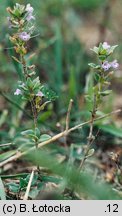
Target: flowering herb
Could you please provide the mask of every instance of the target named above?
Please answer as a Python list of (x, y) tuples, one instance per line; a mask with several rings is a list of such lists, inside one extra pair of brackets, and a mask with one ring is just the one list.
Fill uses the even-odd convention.
[[(20, 132), (23, 137), (29, 141), (29, 144), (34, 144), (37, 149), (38, 149), (39, 142), (42, 142), (42, 138), (40, 133), (40, 129), (38, 127), (37, 121), (40, 111), (44, 109), (46, 105), (56, 99), (56, 94), (45, 86), (41, 84), (39, 77), (36, 78), (35, 65), (27, 65), (25, 56), (28, 50), (26, 44), (32, 36), (34, 27), (34, 23), (35, 18), (33, 14), (34, 10), (32, 6), (28, 3), (26, 6), (16, 3), (13, 9), (9, 7), (7, 10), (11, 16), (8, 17), (9, 27), (14, 28), (14, 33), (10, 37), (10, 41), (14, 44), (14, 48), (19, 57), (19, 59), (13, 56), (14, 60), (21, 64), (22, 68), (23, 75), (22, 80), (18, 81), (18, 86), (14, 93), (15, 96), (19, 96), (23, 100), (25, 100), (30, 103), (32, 111), (33, 116), (34, 128)], [(89, 65), (93, 71), (94, 83), (92, 93), (92, 95), (88, 95), (92, 103), (92, 109), (90, 110), (91, 114), (91, 119), (85, 123), (75, 126), (69, 129), (69, 119), (72, 103), (71, 99), (70, 104), (68, 111), (66, 121), (66, 130), (57, 135), (50, 139), (49, 135), (46, 135), (49, 142), (50, 143), (64, 136), (66, 137), (68, 133), (77, 129), (86, 124), (90, 123), (90, 128), (88, 137), (88, 141), (85, 153), (80, 165), (81, 170), (86, 159), (94, 154), (94, 149), (91, 149), (91, 146), (95, 139), (93, 132), (94, 126), (93, 128), (94, 121), (102, 118), (103, 117), (96, 118), (97, 112), (104, 96), (108, 95), (112, 92), (109, 88), (110, 82), (110, 78), (112, 74), (112, 70), (116, 70), (119, 66), (119, 65), (116, 59), (111, 62), (109, 62), (108, 59), (113, 53), (117, 45), (111, 46), (106, 42), (100, 43), (98, 47), (94, 47), (92, 50), (97, 56), (99, 60), (99, 64), (90, 63)], [(80, 148), (78, 154), (82, 153)], [(20, 153), (20, 155), (26, 155), (24, 154)], [(17, 159), (19, 157), (17, 153)], [(12, 160), (14, 157), (12, 155)]]
[(89, 99), (92, 104), (92, 110), (90, 110), (91, 114), (91, 118), (90, 129), (89, 133), (87, 146), (85, 154), (83, 159), (80, 165), (80, 170), (83, 166), (85, 161), (89, 155), (92, 155), (88, 152), (90, 152), (94, 149), (90, 149), (92, 144), (94, 141), (95, 137), (93, 134), (93, 127), (94, 121), (96, 117), (96, 114), (98, 110), (103, 98), (111, 93), (111, 90), (107, 88), (110, 86), (110, 78), (112, 74), (112, 70), (118, 69), (119, 65), (116, 59), (111, 62), (108, 61), (109, 55), (110, 57), (117, 46), (118, 45), (112, 46), (111, 46), (106, 42), (103, 43), (100, 43), (98, 47), (95, 46), (93, 49), (91, 49), (97, 56), (99, 60), (99, 64), (90, 63), (89, 66), (92, 68), (94, 76), (94, 83), (92, 95), (86, 95), (86, 98)]
[[(36, 147), (38, 147), (38, 143), (40, 138), (40, 132), (38, 128), (37, 127), (37, 120), (39, 113), (46, 105), (57, 97), (55, 93), (49, 89), (48, 89), (44, 86), (42, 86), (39, 77), (36, 77), (35, 66), (36, 65), (31, 65), (27, 66), (25, 58), (25, 56), (28, 50), (26, 44), (30, 39), (33, 33), (34, 26), (34, 22), (35, 18), (33, 14), (34, 10), (32, 6), (28, 3), (26, 6), (15, 3), (17, 4), (13, 8), (7, 8), (8, 13), (11, 15), (7, 18), (9, 23), (9, 27), (15, 29), (13, 35), (10, 36), (10, 41), (14, 44), (14, 48), (16, 53), (19, 54), (20, 59), (17, 59), (17, 58), (13, 56), (14, 60), (21, 64), (22, 66), (23, 71), (23, 76), (21, 81), (18, 81), (18, 86), (15, 92), (14, 93), (15, 96), (20, 96), (22, 100), (25, 100), (30, 102), (32, 111), (34, 124), (33, 139), (34, 142)], [(26, 130), (27, 134), (28, 134), (30, 130)], [(37, 130), (38, 132), (38, 137), (37, 134)]]
[(111, 67), (111, 65), (108, 61), (104, 61), (102, 64), (102, 69), (103, 67), (104, 71), (108, 71)]

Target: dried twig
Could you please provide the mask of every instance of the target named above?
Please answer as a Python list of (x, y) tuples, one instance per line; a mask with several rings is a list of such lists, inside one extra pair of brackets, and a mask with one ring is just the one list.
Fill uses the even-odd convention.
[(65, 142), (65, 147), (68, 148), (67, 142), (67, 138), (69, 126), (70, 120), (70, 116), (73, 103), (73, 101), (71, 98), (70, 100), (67, 113), (66, 118), (66, 133), (67, 131), (65, 138), (64, 136)]
[(28, 200), (28, 198), (31, 186), (34, 175), (34, 170), (33, 170), (30, 177), (26, 191), (24, 196), (23, 200)]

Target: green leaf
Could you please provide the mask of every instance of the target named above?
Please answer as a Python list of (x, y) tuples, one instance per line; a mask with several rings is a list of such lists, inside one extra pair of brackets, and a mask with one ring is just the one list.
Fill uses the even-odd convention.
[(33, 83), (31, 79), (32, 78), (27, 78), (27, 84), (28, 88), (32, 88), (31, 89), (33, 88)]
[(39, 139), (40, 137), (40, 130), (37, 128), (35, 128), (35, 134)]
[(0, 154), (0, 162), (3, 161), (7, 159), (16, 153), (16, 150), (10, 150), (12, 151), (8, 151), (4, 153)]
[(20, 137), (16, 137), (14, 140), (15, 146), (16, 144), (19, 148), (19, 150), (24, 150), (28, 149), (28, 148), (33, 146), (35, 142), (30, 138), (32, 137), (26, 137), (18, 136)]
[(87, 158), (93, 156), (93, 155), (95, 151), (94, 149), (90, 149), (88, 153)]
[(98, 54), (99, 48), (95, 46), (93, 49), (89, 49), (91, 50), (97, 54)]
[(27, 137), (34, 134), (33, 130), (32, 129), (28, 129), (28, 130), (23, 131), (20, 133), (24, 136), (28, 136)]
[[(24, 138), (35, 140), (33, 141), (37, 140), (36, 141), (40, 138), (40, 132), (38, 128), (34, 129), (36, 130), (31, 130), (31, 129), (21, 132), (22, 135), (26, 137)], [(32, 140), (27, 140), (30, 141)]]
[[(37, 187), (39, 191), (43, 189), (44, 189), (45, 183), (44, 182), (39, 182), (37, 186)], [(42, 177), (42, 181), (43, 181), (43, 175)], [(49, 182), (49, 181), (48, 180), (48, 182)]]
[(57, 98), (57, 94), (53, 91), (49, 89), (45, 86), (42, 86), (41, 90), (44, 95), (48, 100), (52, 101), (56, 99)]
[(113, 45), (115, 46), (111, 46), (111, 47), (108, 54), (110, 54), (108, 55), (112, 54), (116, 47), (118, 47), (118, 45)]
[(19, 185), (20, 189), (25, 188), (27, 186), (28, 182), (27, 183), (26, 179), (21, 178), (20, 181)]
[[(33, 177), (32, 181), (31, 186), (34, 186), (36, 183), (38, 179), (38, 174), (35, 174)], [(27, 175), (27, 177), (25, 179), (27, 182), (28, 183), (30, 179), (31, 174)]]
[(113, 90), (105, 90), (107, 91), (99, 92), (100, 95), (105, 96), (109, 95), (112, 91)]
[(45, 106), (50, 103), (52, 102), (50, 101), (46, 101), (46, 102), (42, 104), (42, 105), (38, 107), (37, 111), (40, 112), (42, 110), (44, 110)]
[(98, 54), (102, 54), (101, 53), (103, 50), (103, 44), (101, 42), (99, 45), (99, 49)]
[(6, 195), (4, 186), (1, 178), (0, 179), (0, 199), (2, 200), (6, 200)]
[(42, 134), (39, 140), (41, 142), (45, 141), (51, 138), (51, 136), (47, 134), (43, 134), (43, 136)]
[(100, 65), (97, 65), (93, 63), (89, 63), (88, 65), (92, 68), (96, 69), (100, 69)]
[(86, 110), (91, 110), (93, 106), (93, 96), (94, 92), (93, 85), (94, 84), (93, 81), (93, 73), (89, 73), (86, 77), (86, 81), (85, 92), (86, 96), (85, 97), (87, 102), (86, 105)]
[(103, 49), (100, 54), (103, 55), (107, 55), (107, 50), (105, 49)]
[(13, 59), (20, 64), (22, 63), (14, 56), (12, 56)]
[(104, 125), (100, 126), (102, 125), (98, 126), (101, 128), (99, 129), (103, 129), (102, 130), (111, 134), (117, 137), (118, 137), (122, 138), (122, 129), (120, 128), (118, 128), (114, 125)]
[(85, 95), (85, 97), (86, 101), (91, 102), (94, 100), (89, 96), (91, 95)]
[(108, 55), (101, 55), (100, 53), (99, 58), (99, 59), (103, 61), (106, 60), (107, 56)]
[(96, 74), (95, 72), (94, 77), (97, 82), (99, 82), (100, 78), (100, 76), (97, 72)]
[(24, 178), (29, 174), (27, 173), (19, 173), (19, 174), (5, 175), (1, 175), (1, 178), (4, 179), (15, 179), (13, 178), (18, 179), (24, 177)]
[(15, 183), (11, 182), (12, 183), (7, 183), (6, 185), (9, 189), (11, 192), (17, 193), (19, 190), (19, 185)]
[(33, 82), (33, 90), (38, 90), (38, 92), (41, 85), (39, 78), (40, 77), (38, 77), (34, 79)]

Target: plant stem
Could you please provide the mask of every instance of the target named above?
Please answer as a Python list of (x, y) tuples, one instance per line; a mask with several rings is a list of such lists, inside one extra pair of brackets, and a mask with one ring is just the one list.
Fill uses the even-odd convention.
[(83, 168), (86, 158), (87, 160), (88, 153), (93, 142), (94, 142), (95, 138), (93, 135), (93, 130), (94, 122), (96, 117), (97, 105), (97, 97), (95, 93), (94, 97), (94, 101), (93, 108), (91, 116), (90, 126), (89, 135), (87, 139), (88, 139), (87, 146), (84, 156), (80, 164), (79, 168), (80, 170)]
[(93, 103), (93, 108), (91, 114), (91, 118), (90, 127), (89, 134), (87, 138), (88, 142), (87, 140), (87, 146), (85, 152), (85, 153), (79, 167), (79, 168), (81, 171), (83, 167), (86, 160), (88, 156), (89, 151), (95, 139), (95, 136), (93, 134), (93, 130), (94, 122), (96, 117), (96, 113), (101, 100), (100, 92), (101, 92), (103, 87), (104, 73), (103, 74), (101, 69), (101, 77), (98, 83), (95, 87), (96, 87), (97, 91), (95, 89)]
[(24, 74), (26, 81), (28, 77), (28, 72), (26, 62), (23, 55), (21, 55), (21, 61), (23, 69), (23, 74)]
[[(35, 102), (33, 98), (30, 100), (30, 102), (32, 111), (33, 117), (34, 126), (35, 136), (36, 137), (36, 133), (37, 123), (37, 112)], [(28, 77), (29, 77), (27, 67), (26, 62), (23, 55), (21, 55), (21, 62), (23, 67), (23, 71), (26, 81)], [(35, 148), (38, 149), (38, 143), (36, 138), (35, 138), (34, 142), (35, 140)], [(40, 174), (40, 169), (38, 165), (37, 168), (37, 169)], [(31, 91), (30, 92), (31, 94)]]
[[(33, 119), (35, 132), (36, 134), (37, 120), (37, 112), (34, 99), (31, 99), (30, 101), (33, 117)], [(21, 55), (21, 61), (23, 69), (23, 73), (25, 77), (26, 81), (29, 76), (28, 73), (27, 65), (23, 55)], [(37, 141), (35, 139), (35, 145), (37, 149), (38, 146)]]

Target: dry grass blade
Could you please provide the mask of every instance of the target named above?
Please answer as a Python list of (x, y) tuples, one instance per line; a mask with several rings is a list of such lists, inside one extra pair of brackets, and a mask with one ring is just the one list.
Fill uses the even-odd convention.
[(23, 200), (28, 200), (28, 198), (31, 186), (34, 175), (34, 170), (33, 170), (30, 177), (26, 191), (25, 195), (24, 196)]

